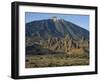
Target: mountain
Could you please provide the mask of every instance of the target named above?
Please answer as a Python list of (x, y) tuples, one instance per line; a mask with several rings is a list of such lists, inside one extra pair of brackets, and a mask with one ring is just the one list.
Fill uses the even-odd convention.
[[(26, 53), (28, 54), (28, 53), (31, 53), (32, 54), (32, 53), (36, 53), (37, 54), (37, 51), (36, 50), (34, 52), (32, 52), (32, 50), (37, 49), (37, 46), (34, 46), (34, 44), (36, 44), (42, 47), (42, 48), (39, 47), (40, 52), (43, 50), (45, 51), (43, 53), (47, 53), (47, 49), (50, 53), (54, 53), (54, 52), (66, 52), (66, 53), (69, 53), (70, 52), (71, 53), (73, 51), (73, 53), (76, 52), (77, 54), (78, 52), (82, 52), (83, 53), (85, 51), (85, 52), (89, 52), (89, 31), (85, 29), (84, 29), (81, 27), (71, 22), (67, 21), (63, 19), (59, 19), (57, 17), (53, 17), (51, 19), (39, 20), (38, 21), (33, 21), (25, 24), (26, 28), (25, 32), (26, 32)], [(76, 52), (76, 49), (78, 52)], [(73, 51), (74, 49), (75, 51)], [(52, 52), (50, 52), (51, 50)], [(43, 49), (46, 49), (46, 50)], [(31, 48), (31, 49), (30, 49)], [(83, 51), (83, 52), (82, 52)]]
[(52, 19), (43, 20), (30, 22), (28, 23), (26, 23), (26, 36), (30, 36), (28, 37), (33, 36), (40, 37), (46, 39), (52, 37), (66, 37), (64, 36), (68, 35), (72, 38), (77, 40), (82, 38), (83, 36), (85, 39), (89, 39), (89, 31), (78, 26), (70, 22), (63, 19), (52, 18)]

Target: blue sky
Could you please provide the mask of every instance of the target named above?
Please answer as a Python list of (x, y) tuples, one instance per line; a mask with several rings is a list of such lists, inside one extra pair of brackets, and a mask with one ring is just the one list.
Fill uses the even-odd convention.
[(60, 19), (60, 18), (71, 22), (75, 24), (80, 26), (81, 27), (86, 29), (89, 30), (89, 16), (87, 15), (82, 15), (68, 14), (57, 14), (53, 13), (55, 14), (51, 13), (38, 13), (34, 12), (36, 13), (32, 12), (25, 12), (25, 23), (27, 23), (33, 21), (39, 20), (48, 19), (52, 18), (52, 16), (55, 16)]

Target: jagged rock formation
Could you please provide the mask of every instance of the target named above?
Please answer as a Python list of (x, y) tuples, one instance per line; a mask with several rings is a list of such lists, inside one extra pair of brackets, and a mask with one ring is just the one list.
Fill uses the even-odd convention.
[[(70, 22), (66, 21), (62, 19), (58, 19), (55, 17), (52, 18), (52, 19), (36, 21), (31, 22), (26, 24), (26, 53), (29, 54), (29, 53), (34, 54), (34, 53), (39, 54), (41, 52), (43, 54), (47, 53), (45, 54), (49, 53), (48, 54), (54, 53), (52, 54), (57, 53), (74, 54), (80, 54), (89, 53), (89, 31), (86, 30)], [(36, 46), (37, 45), (39, 46)]]

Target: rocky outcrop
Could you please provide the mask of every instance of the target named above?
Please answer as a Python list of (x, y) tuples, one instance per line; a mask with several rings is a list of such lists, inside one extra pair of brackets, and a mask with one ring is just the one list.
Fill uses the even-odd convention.
[(48, 49), (54, 52), (62, 52), (68, 54), (74, 54), (72, 53), (77, 54), (82, 54), (86, 52), (89, 52), (89, 42), (86, 40), (82, 38), (81, 40), (77, 41), (76, 41), (71, 38), (67, 36), (63, 38), (49, 38), (46, 40), (45, 41), (43, 40), (35, 41), (37, 40), (31, 40), (27, 39), (27, 44), (29, 41), (30, 46), (34, 44), (40, 45), (43, 49)]
[(76, 41), (70, 38), (71, 39), (67, 39), (66, 37), (64, 38), (60, 38), (62, 39), (56, 38), (52, 38), (47, 40), (47, 43), (46, 41), (44, 45), (43, 43), (43, 47), (46, 48), (50, 49), (54, 51), (63, 52), (72, 54), (70, 53), (83, 53), (86, 51), (84, 50), (85, 48), (89, 49), (89, 42), (82, 39), (83, 40), (77, 41)]

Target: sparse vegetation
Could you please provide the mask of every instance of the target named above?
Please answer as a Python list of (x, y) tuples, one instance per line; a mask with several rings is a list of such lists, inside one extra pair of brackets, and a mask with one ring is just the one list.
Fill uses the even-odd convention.
[(30, 68), (41, 67), (51, 67), (64, 66), (68, 66), (83, 65), (89, 65), (89, 56), (85, 55), (87, 54), (79, 55), (75, 54), (74, 56), (74, 54), (70, 55), (61, 54), (57, 55), (59, 54), (53, 55), (47, 54), (49, 55), (40, 55), (26, 56), (26, 68)]

